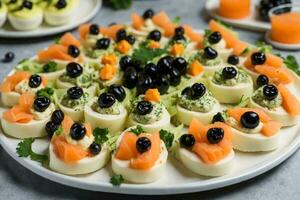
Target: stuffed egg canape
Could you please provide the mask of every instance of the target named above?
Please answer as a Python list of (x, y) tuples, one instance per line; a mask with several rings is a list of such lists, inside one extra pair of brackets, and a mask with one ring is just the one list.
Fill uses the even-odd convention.
[(151, 132), (142, 133), (138, 132), (137, 127), (132, 127), (127, 129), (122, 133), (117, 141), (117, 145), (115, 153), (111, 156), (112, 166), (113, 173), (122, 175), (124, 179), (130, 182), (139, 183), (148, 183), (153, 182), (157, 180), (163, 176), (166, 165), (168, 154), (168, 152), (164, 143), (160, 138), (160, 134), (157, 132), (149, 133)]
[(179, 139), (179, 143), (178, 148), (176, 154), (177, 158), (181, 161), (184, 166), (193, 172), (200, 175), (209, 176), (222, 176), (228, 174), (234, 166), (234, 152), (232, 148), (232, 132), (231, 127), (221, 122), (216, 122), (212, 124), (208, 125), (204, 125), (199, 121), (197, 119), (193, 119), (190, 125), (188, 130), (188, 134), (182, 134)]
[(215, 72), (213, 76), (209, 80), (209, 88), (214, 97), (221, 103), (227, 103), (232, 104), (237, 103), (243, 98), (241, 97), (246, 98), (251, 96), (253, 91), (253, 83), (251, 78), (246, 72), (242, 70), (232, 66), (228, 66), (220, 69)]
[(74, 18), (74, 13), (75, 13), (79, 3), (79, 0), (53, 0), (55, 1), (51, 1), (50, 5), (49, 5), (45, 8), (44, 13), (45, 20), (47, 24), (55, 26), (59, 26), (71, 22), (72, 18)]
[(200, 121), (205, 124), (207, 124), (211, 123), (213, 116), (221, 110), (219, 102), (215, 99), (205, 86), (201, 83), (196, 83), (191, 86), (192, 87), (187, 87), (182, 91), (178, 101), (177, 109), (177, 113), (176, 117), (178, 121), (186, 125), (188, 125), (191, 123), (192, 119), (196, 119)]
[(25, 0), (22, 4), (20, 8), (21, 9), (14, 10), (9, 12), (8, 17), (9, 20), (12, 26), (17, 30), (27, 31), (30, 30), (35, 29), (40, 26), (43, 20), (43, 10), (39, 7), (31, 2), (32, 1)]
[(160, 95), (157, 89), (148, 89), (145, 94), (146, 95), (141, 95), (134, 100), (132, 104), (132, 110), (128, 118), (127, 125), (127, 127), (139, 125), (143, 127), (145, 131), (150, 132), (155, 132), (160, 130), (169, 128), (171, 125), (170, 120), (170, 116), (164, 105), (160, 102)]
[(41, 89), (46, 87), (47, 83), (47, 79), (36, 74), (32, 74), (32, 76), (29, 72), (17, 71), (11, 75), (5, 78), (5, 79), (1, 85), (1, 93), (2, 91), (1, 97), (2, 103), (6, 106), (10, 107), (15, 105), (19, 102), (19, 98), (21, 94), (25, 93), (29, 93), (35, 95), (37, 91)]
[(76, 121), (80, 121), (83, 120), (84, 116), (84, 107), (87, 102), (94, 96), (94, 93), (92, 93), (88, 90), (85, 90), (80, 87), (76, 86), (69, 88), (66, 93), (62, 96), (58, 103), (59, 108), (67, 115), (72, 118), (72, 120)]
[(0, 1), (0, 28), (6, 21), (7, 15), (8, 9), (7, 11), (7, 6), (3, 3), (5, 2)]
[[(258, 108), (263, 110), (274, 120), (280, 122), (284, 126), (291, 126), (296, 124), (299, 118), (300, 112), (299, 110), (300, 102), (295, 95), (292, 94), (287, 87), (282, 84), (276, 86), (272, 84), (268, 84), (268, 81), (265, 81), (265, 85), (263, 85), (256, 90), (251, 97), (249, 102), (249, 106), (254, 108)], [(258, 82), (260, 85), (263, 80), (267, 80), (265, 76), (261, 76), (258, 78)]]
[(51, 117), (52, 112), (55, 110), (55, 107), (51, 100), (46, 97), (42, 96), (35, 97), (32, 93), (23, 93), (19, 99), (19, 103), (7, 111), (3, 113), (3, 116), (1, 120), (1, 124), (4, 132), (8, 135), (17, 138), (27, 138), (34, 137), (32, 138), (42, 137), (46, 135), (45, 126)]
[(245, 152), (251, 152), (270, 151), (278, 148), (279, 142), (279, 134), (281, 126), (280, 122), (275, 121), (262, 110), (253, 108), (229, 108), (226, 112), (225, 122), (232, 127), (233, 139), (233, 148)]
[(106, 144), (102, 145), (96, 142), (92, 132), (91, 124), (87, 123), (82, 124), (74, 122), (69, 116), (65, 116), (61, 124), (61, 130), (55, 133), (52, 137), (49, 148), (49, 167), (53, 170), (63, 174), (74, 175), (87, 174), (99, 170), (105, 166), (109, 159), (110, 152)]
[(101, 94), (98, 98), (96, 97), (92, 98), (85, 106), (84, 111), (85, 120), (91, 123), (93, 128), (99, 127), (104, 128), (108, 128), (110, 132), (114, 134), (120, 131), (124, 130), (125, 125), (127, 117), (127, 111), (124, 104), (121, 103), (124, 101), (126, 94), (124, 88), (121, 86), (113, 85), (109, 87), (108, 91)]

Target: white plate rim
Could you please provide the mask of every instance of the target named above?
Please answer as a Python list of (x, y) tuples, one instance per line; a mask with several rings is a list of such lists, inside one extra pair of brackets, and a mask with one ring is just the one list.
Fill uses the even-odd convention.
[[(265, 22), (261, 21), (257, 21), (251, 20), (251, 22), (250, 24), (246, 17), (246, 19), (236, 20), (229, 19), (221, 16), (216, 13), (215, 10), (216, 9), (218, 4), (218, 0), (207, 0), (205, 4), (205, 9), (208, 14), (212, 17), (214, 18), (218, 18), (227, 23), (230, 25), (245, 29), (249, 30), (262, 32), (270, 29), (271, 27), (270, 23)], [(252, 13), (253, 15), (253, 10)]]
[[(89, 14), (84, 17), (79, 21), (61, 26), (54, 27), (44, 31), (39, 32), (25, 31), (3, 31), (0, 26), (0, 37), (3, 38), (30, 38), (47, 36), (56, 34), (64, 32), (72, 29), (80, 25), (81, 24), (91, 20), (97, 13), (101, 7), (102, 5), (102, 0), (92, 0), (95, 5)], [(85, 1), (87, 0), (83, 0)]]

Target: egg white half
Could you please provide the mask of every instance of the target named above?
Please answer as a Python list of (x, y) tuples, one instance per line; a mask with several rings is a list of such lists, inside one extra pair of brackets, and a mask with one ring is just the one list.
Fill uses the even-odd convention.
[(40, 13), (36, 15), (25, 19), (16, 17), (11, 14), (8, 14), (8, 18), (10, 22), (11, 25), (17, 30), (23, 31), (27, 31), (32, 30), (38, 28), (41, 24), (43, 20), (43, 12), (38, 12)]
[(11, 107), (18, 104), (20, 96), (20, 94), (16, 92), (12, 91), (11, 92), (1, 93), (1, 100), (4, 106), (9, 107)]
[(6, 22), (7, 14), (7, 12), (0, 12), (0, 27)]
[(75, 13), (78, 6), (73, 7), (75, 8), (68, 10), (63, 11), (65, 12), (53, 12), (45, 10), (44, 13), (45, 22), (50, 25), (54, 26), (58, 26), (66, 24), (71, 22), (74, 17), (74, 13)]

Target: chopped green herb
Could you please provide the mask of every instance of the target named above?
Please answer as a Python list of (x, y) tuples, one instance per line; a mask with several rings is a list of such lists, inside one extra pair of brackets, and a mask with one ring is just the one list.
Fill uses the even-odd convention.
[(108, 142), (109, 137), (108, 139), (109, 130), (106, 128), (100, 128), (98, 127), (93, 130), (93, 134), (95, 138), (95, 142), (99, 144), (102, 144), (106, 142), (107, 140)]
[(136, 126), (138, 127), (130, 129), (130, 132), (134, 133), (135, 135), (139, 135), (144, 132), (144, 128), (142, 126), (138, 125)]
[(26, 58), (22, 59), (22, 60), (17, 63), (20, 64), (21, 64), (29, 60), (27, 59), (29, 58)]
[(180, 24), (181, 20), (181, 17), (180, 16), (176, 16), (173, 20), (172, 22), (175, 24), (178, 24), (176, 25)]
[(134, 60), (138, 60), (142, 62), (144, 64), (152, 60), (157, 57), (161, 56), (163, 54), (167, 53), (167, 50), (165, 49), (154, 49), (148, 48), (146, 43), (142, 43), (139, 48), (134, 50), (132, 57)]
[(124, 179), (122, 175), (118, 174), (114, 175), (113, 175), (110, 180), (110, 183), (115, 186), (117, 186), (121, 185), (124, 181)]
[(172, 147), (174, 139), (174, 134), (170, 132), (163, 129), (161, 129), (159, 133), (160, 134), (160, 138), (164, 141), (165, 144), (167, 149), (170, 149)]
[(18, 143), (16, 150), (19, 157), (30, 157), (30, 159), (41, 163), (44, 164), (47, 160), (48, 162), (48, 157), (47, 155), (39, 154), (35, 153), (32, 149), (32, 145), (35, 140), (32, 138), (27, 138)]
[(248, 98), (250, 97), (246, 97), (243, 95), (240, 100), (237, 106), (238, 107), (247, 107), (248, 104), (250, 99)]
[(232, 30), (233, 29), (231, 25), (230, 27), (230, 25), (226, 23), (222, 20), (219, 18), (218, 19), (217, 17), (216, 22), (222, 25), (227, 28)]
[(49, 61), (48, 63), (43, 66), (43, 72), (50, 73), (48, 72), (53, 72), (57, 70), (57, 63), (52, 61)]
[(257, 41), (256, 41), (255, 45), (263, 52), (268, 53), (272, 52), (272, 46), (271, 45), (267, 45), (264, 41), (259, 40)]
[(54, 40), (55, 45), (56, 44), (60, 44), (60, 37), (56, 37)]
[(62, 134), (63, 130), (62, 126), (57, 127), (59, 128), (53, 133), (58, 136)]
[(251, 49), (248, 47), (246, 48), (245, 48), (243, 52), (241, 54), (243, 55), (249, 53)]
[(109, 0), (109, 4), (112, 8), (116, 10), (123, 9), (128, 9), (132, 4), (132, 0)]
[(211, 35), (212, 31), (209, 29), (205, 29), (204, 32), (204, 36), (207, 37)]
[(284, 64), (291, 70), (295, 72), (299, 77), (300, 75), (300, 68), (299, 64), (296, 59), (293, 55), (288, 55), (284, 60)]
[(50, 87), (46, 87), (46, 88), (41, 89), (37, 91), (37, 96), (44, 96), (50, 99), (52, 99), (54, 93), (54, 89)]

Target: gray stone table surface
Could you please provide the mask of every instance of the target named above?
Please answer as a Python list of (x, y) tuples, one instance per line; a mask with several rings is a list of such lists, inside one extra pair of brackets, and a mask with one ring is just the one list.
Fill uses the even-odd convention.
[[(139, 196), (121, 195), (80, 190), (58, 184), (45, 179), (37, 175), (26, 169), (16, 162), (0, 147), (0, 200), (9, 200), (18, 199), (30, 200), (41, 199), (45, 200), (56, 199), (83, 199), (87, 200), (92, 199), (165, 199), (250, 199), (300, 199), (300, 151), (297, 152), (285, 162), (266, 173), (248, 181), (221, 189), (205, 192), (181, 195), (165, 196), (156, 197), (154, 196)], [(141, 13), (148, 8), (152, 8), (157, 11), (160, 10), (166, 10), (171, 17), (182, 16), (182, 22), (191, 24), (195, 28), (203, 29), (207, 27), (207, 22), (208, 18), (203, 10), (205, 1), (199, 0), (151, 0), (146, 1), (135, 1), (132, 8), (128, 10), (116, 12), (108, 8), (102, 8), (93, 21), (102, 25), (106, 25), (112, 22), (129, 22), (131, 12), (136, 11)], [(13, 63), (5, 64), (0, 63), (0, 80), (11, 70), (18, 60), (34, 55), (37, 51), (51, 43), (56, 36), (49, 37), (30, 39), (0, 39), (0, 58), (8, 51), (12, 51), (16, 54), (16, 58)], [(262, 34), (240, 30), (241, 38), (250, 42), (254, 42), (262, 38)], [(300, 58), (300, 51), (296, 52), (280, 52), (283, 54), (292, 54)]]

